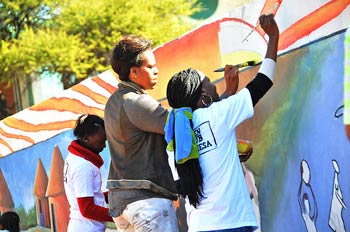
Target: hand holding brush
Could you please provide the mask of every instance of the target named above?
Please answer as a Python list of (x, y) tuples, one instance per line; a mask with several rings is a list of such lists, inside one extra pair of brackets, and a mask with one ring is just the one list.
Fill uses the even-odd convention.
[[(239, 68), (241, 68), (249, 66), (253, 66), (259, 63), (258, 61), (249, 61), (242, 63), (234, 65), (237, 66)], [(224, 68), (219, 68), (215, 70), (213, 71), (215, 72), (222, 72), (226, 69)]]

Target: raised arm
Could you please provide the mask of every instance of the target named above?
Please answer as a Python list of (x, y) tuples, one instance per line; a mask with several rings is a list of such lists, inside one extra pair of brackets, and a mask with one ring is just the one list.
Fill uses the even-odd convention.
[(274, 17), (271, 13), (270, 15), (261, 15), (259, 19), (261, 27), (269, 37), (269, 40), (266, 53), (265, 58), (269, 58), (275, 61), (276, 61), (277, 57), (277, 53), (279, 37), (279, 30), (277, 24), (274, 19)]
[(253, 106), (261, 99), (272, 86), (273, 82), (274, 75), (277, 56), (278, 43), (279, 39), (279, 30), (277, 24), (274, 19), (274, 15), (270, 14), (271, 15), (261, 15), (259, 19), (261, 27), (266, 33), (269, 37), (269, 39), (266, 54), (264, 60), (263, 60), (257, 75), (246, 87), (250, 92), (252, 100)]

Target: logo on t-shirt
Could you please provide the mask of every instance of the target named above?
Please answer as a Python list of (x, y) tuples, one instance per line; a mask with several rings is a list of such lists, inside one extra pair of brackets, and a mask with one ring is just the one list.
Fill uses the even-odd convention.
[(199, 125), (198, 127), (194, 128), (194, 132), (199, 153), (201, 155), (212, 150), (216, 148), (217, 146), (216, 140), (210, 125), (209, 121), (208, 121)]

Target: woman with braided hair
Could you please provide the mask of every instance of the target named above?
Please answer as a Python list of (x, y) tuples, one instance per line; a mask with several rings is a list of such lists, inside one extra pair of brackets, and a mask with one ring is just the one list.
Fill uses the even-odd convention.
[[(254, 106), (258, 101), (268, 91), (272, 85), (277, 55), (277, 49), (279, 37), (279, 29), (272, 15), (263, 15), (259, 18), (261, 26), (269, 37), (268, 45), (265, 57), (255, 78), (244, 88), (235, 94), (231, 91), (226, 91), (227, 98), (220, 100), (214, 84), (210, 82), (209, 78), (199, 71), (191, 68), (179, 72), (170, 79), (167, 88), (167, 96), (169, 104), (173, 109), (170, 111), (165, 128), (165, 138), (168, 144), (167, 150), (174, 150), (176, 165), (179, 178), (178, 183), (178, 192), (186, 198), (187, 220), (190, 232), (195, 231), (203, 231), (248, 232), (254, 231), (258, 226), (238, 155), (235, 132), (235, 128), (242, 122), (254, 114)], [(226, 64), (224, 77), (227, 85), (229, 80), (238, 82), (238, 67)]]

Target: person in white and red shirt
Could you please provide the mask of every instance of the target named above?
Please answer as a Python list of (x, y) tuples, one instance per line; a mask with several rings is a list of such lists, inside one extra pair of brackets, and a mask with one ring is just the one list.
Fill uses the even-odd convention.
[(104, 162), (102, 158), (99, 154), (106, 146), (106, 137), (103, 119), (96, 115), (81, 115), (77, 121), (73, 133), (77, 139), (72, 141), (68, 148), (69, 153), (65, 159), (64, 170), (64, 186), (66, 195), (70, 205), (70, 218), (68, 226), (68, 232), (75, 232), (79, 231), (88, 232), (101, 232), (106, 230), (106, 221), (114, 221), (109, 214), (109, 210), (106, 206), (106, 196), (101, 189), (102, 179), (100, 169)]

